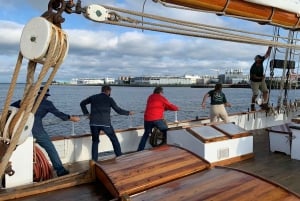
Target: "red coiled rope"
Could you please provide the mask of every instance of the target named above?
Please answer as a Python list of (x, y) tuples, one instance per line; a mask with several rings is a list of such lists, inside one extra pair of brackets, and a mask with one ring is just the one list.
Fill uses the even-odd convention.
[(43, 181), (53, 178), (52, 167), (48, 160), (40, 148), (36, 145), (34, 145), (34, 157), (33, 170), (34, 176), (33, 180), (36, 182)]

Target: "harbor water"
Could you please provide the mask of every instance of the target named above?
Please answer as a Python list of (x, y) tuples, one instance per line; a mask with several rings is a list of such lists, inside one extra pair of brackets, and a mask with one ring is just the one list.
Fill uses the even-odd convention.
[[(134, 116), (124, 116), (116, 114), (112, 109), (111, 116), (112, 124), (115, 129), (121, 129), (131, 127), (143, 126), (143, 115), (146, 104), (147, 98), (153, 91), (154, 87), (134, 87), (112, 86), (112, 91), (111, 96), (121, 108), (135, 112)], [(176, 112), (170, 111), (165, 111), (165, 118), (168, 122), (193, 119), (197, 118), (208, 117), (209, 113), (209, 100), (207, 100), (208, 108), (204, 109), (201, 108), (201, 104), (203, 97), (211, 88), (170, 87), (164, 87), (164, 96), (171, 102), (180, 107), (180, 111)], [(79, 86), (54, 85), (50, 86), (50, 96), (48, 97), (54, 104), (61, 111), (71, 115), (81, 115), (82, 113), (80, 106), (80, 102), (87, 97), (100, 92), (102, 86)], [(52, 136), (59, 135), (83, 134), (90, 133), (89, 126), (89, 121), (85, 117), (81, 117), (81, 122), (75, 123), (68, 121), (62, 121), (50, 113), (44, 119), (45, 130)], [(233, 104), (231, 108), (227, 108), (228, 113), (232, 113), (245, 112), (249, 110), (252, 93), (250, 88), (224, 88), (223, 90), (229, 103)], [(2, 110), (5, 100), (6, 100), (9, 84), (0, 84), (0, 105)], [(280, 94), (285, 97), (284, 91), (276, 90), (271, 90), (270, 95), (270, 103), (276, 106), (278, 98)], [(24, 88), (24, 84), (17, 84), (14, 94), (12, 102), (22, 98)], [(298, 90), (289, 90), (286, 97), (288, 101), (294, 101), (297, 97)]]

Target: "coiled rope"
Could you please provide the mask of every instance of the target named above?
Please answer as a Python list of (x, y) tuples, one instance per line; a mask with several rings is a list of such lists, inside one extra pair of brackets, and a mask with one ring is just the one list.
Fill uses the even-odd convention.
[(34, 153), (33, 170), (34, 176), (33, 180), (36, 182), (44, 181), (49, 179), (53, 178), (53, 174), (52, 167), (51, 165), (42, 151), (37, 145), (34, 145)]

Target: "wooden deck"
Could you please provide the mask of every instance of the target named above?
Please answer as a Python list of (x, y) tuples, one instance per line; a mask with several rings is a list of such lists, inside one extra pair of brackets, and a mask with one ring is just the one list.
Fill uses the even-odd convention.
[(256, 174), (263, 177), (280, 184), (286, 187), (290, 190), (300, 194), (300, 187), (299, 183), (300, 179), (300, 160), (294, 160), (289, 156), (283, 153), (277, 152), (273, 152), (275, 153), (269, 151), (269, 138), (268, 134), (266, 130), (261, 130), (253, 132), (254, 136), (254, 151), (255, 157), (251, 159), (243, 161), (229, 165), (229, 167), (232, 167), (244, 170), (251, 173)]
[[(261, 130), (253, 132), (254, 140), (254, 152), (255, 156), (254, 158), (232, 164), (228, 166), (246, 171), (267, 179), (276, 183), (286, 188), (295, 193), (300, 194), (300, 187), (299, 183), (300, 179), (300, 160), (292, 160), (289, 156), (282, 153), (274, 153), (269, 151), (269, 139), (268, 134), (266, 130)], [(33, 201), (56, 200), (58, 197), (60, 201), (67, 201), (71, 200), (75, 201), (80, 200), (89, 200), (108, 201), (113, 198), (107, 190), (106, 191), (104, 185), (98, 182), (88, 184), (80, 185), (76, 187), (68, 188), (48, 193), (44, 193), (37, 195), (15, 200), (24, 201)], [(1, 195), (0, 198), (1, 201)]]
[(147, 200), (156, 201), (166, 200), (175, 201), (199, 201), (197, 200), (206, 201), (222, 201), (226, 200), (231, 201), (257, 201), (255, 200), (265, 201), (269, 200), (276, 201), (290, 200), (291, 201), (299, 201), (300, 197), (297, 196), (284, 189), (265, 180), (261, 179), (256, 176), (229, 168), (221, 167), (214, 167), (216, 168), (209, 169), (162, 185), (148, 190), (149, 191), (142, 192), (136, 195), (131, 196), (131, 201), (143, 201)]
[[(98, 182), (94, 182), (92, 183), (84, 184), (76, 186), (69, 188), (65, 188), (58, 190), (50, 192), (39, 194), (32, 196), (16, 199), (12, 199), (15, 201), (108, 201), (112, 199), (111, 195), (106, 191), (104, 186), (100, 183)], [(0, 196), (0, 200), (2, 201), (3, 199), (2, 200)]]

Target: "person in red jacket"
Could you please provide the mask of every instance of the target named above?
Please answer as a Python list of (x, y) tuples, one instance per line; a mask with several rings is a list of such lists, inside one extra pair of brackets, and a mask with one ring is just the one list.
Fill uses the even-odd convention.
[(161, 87), (156, 87), (153, 92), (148, 98), (146, 108), (144, 115), (144, 130), (145, 130), (138, 147), (138, 151), (140, 151), (144, 149), (148, 138), (150, 133), (151, 133), (153, 128), (156, 127), (163, 133), (163, 143), (166, 143), (167, 131), (168, 128), (163, 119), (164, 117), (164, 111), (167, 110), (178, 111), (179, 107), (169, 102), (163, 95), (163, 88)]

